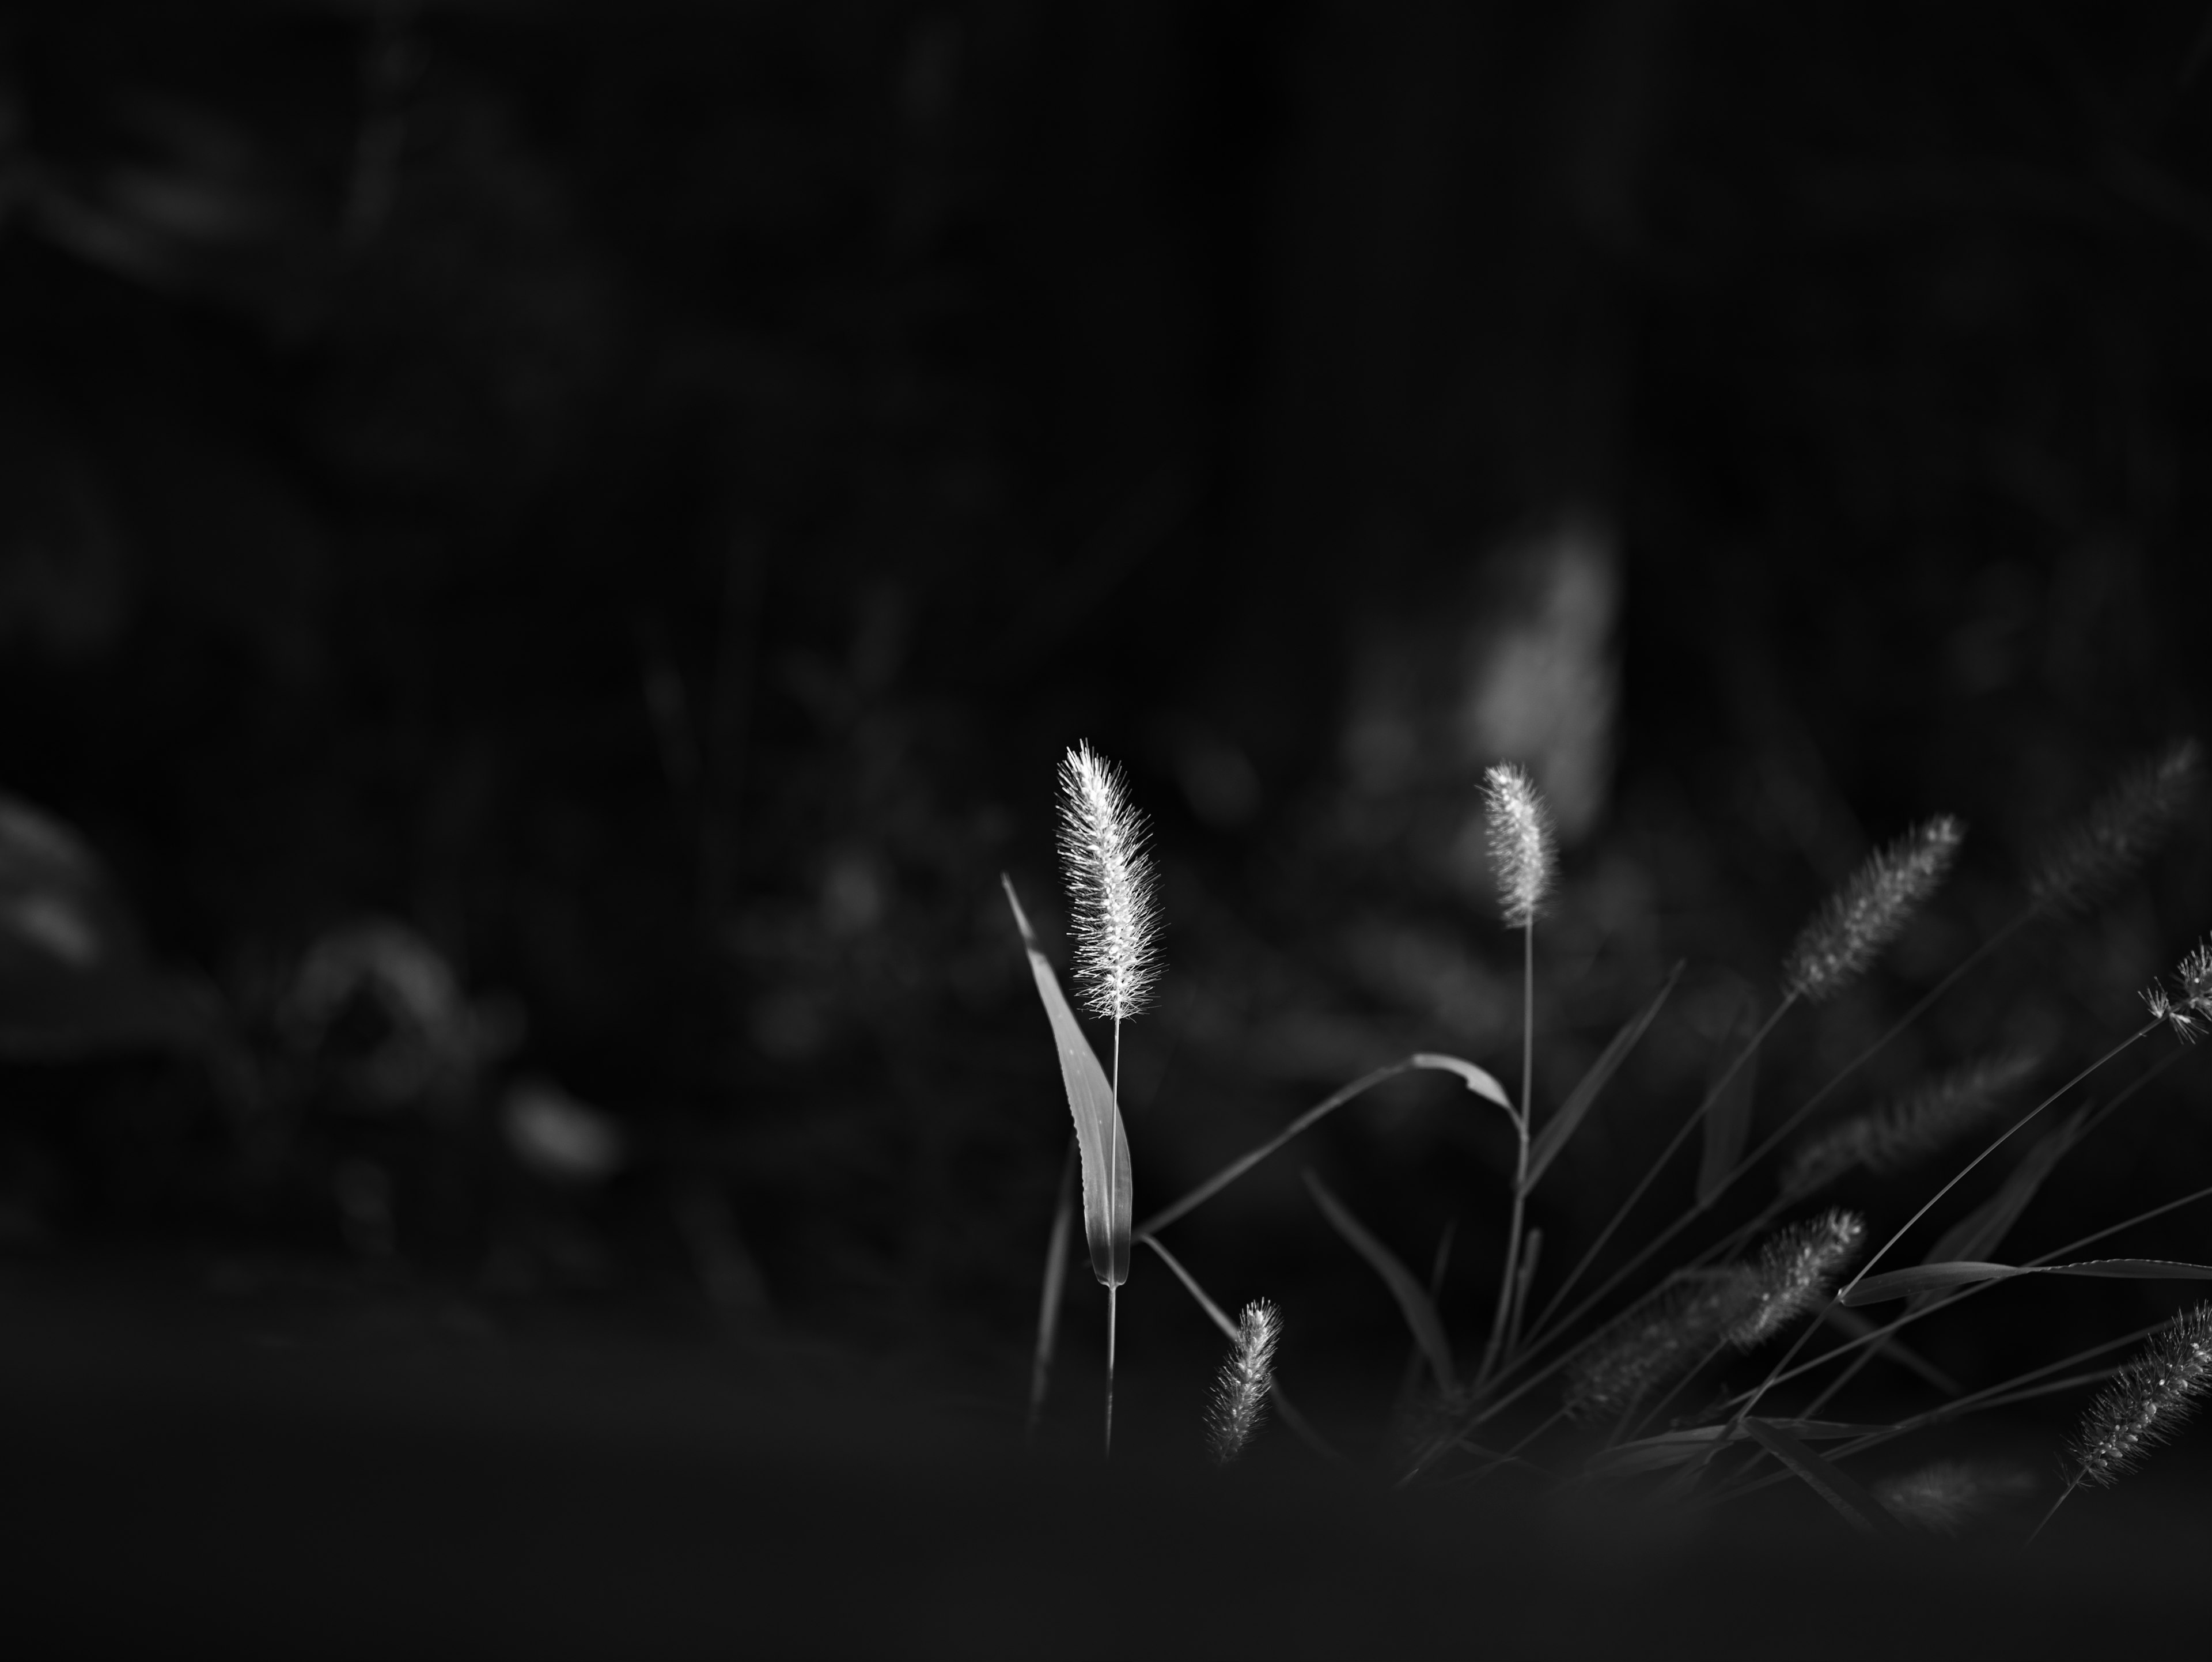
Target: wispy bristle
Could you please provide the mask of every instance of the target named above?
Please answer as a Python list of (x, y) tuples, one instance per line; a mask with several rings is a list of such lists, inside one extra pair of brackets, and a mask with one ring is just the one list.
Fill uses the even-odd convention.
[(1864, 1225), (1858, 1215), (1835, 1208), (1812, 1220), (1782, 1229), (1765, 1241), (1754, 1268), (1756, 1295), (1749, 1308), (1729, 1328), (1726, 1337), (1739, 1348), (1748, 1349), (1771, 1337), (1826, 1294), (1834, 1275), (1848, 1263), (1864, 1239)]
[(1914, 911), (1938, 887), (1954, 859), (1965, 831), (1960, 820), (1940, 815), (1870, 857), (1804, 928), (1790, 953), (1784, 972), (1784, 990), (1814, 1002), (1833, 995), (1869, 965), (1878, 953), (1902, 930)]
[(1248, 1304), (1241, 1313), (1239, 1334), (1219, 1372), (1207, 1419), (1207, 1441), (1216, 1463), (1224, 1465), (1237, 1458), (1259, 1428), (1273, 1381), (1273, 1359), (1280, 1334), (1279, 1312), (1264, 1299)]
[(1577, 1420), (1620, 1416), (1651, 1392), (1670, 1384), (1717, 1351), (1727, 1330), (1740, 1321), (1759, 1296), (1757, 1278), (1748, 1265), (1678, 1273), (1593, 1335), (1568, 1362), (1564, 1390), (1565, 1412)]
[(2179, 996), (2170, 994), (2162, 982), (2154, 983), (2141, 995), (2154, 1020), (2169, 1022), (2182, 1042), (2192, 1043), (2212, 1026), (2212, 947), (2201, 944), (2183, 957), (2175, 971), (2179, 988)]
[(2185, 813), (2201, 786), (2203, 752), (2194, 740), (2183, 740), (2121, 778), (2077, 823), (2056, 837), (2032, 867), (2027, 885), (2035, 906), (2045, 910), (2078, 910), (2097, 898), (2154, 852)]
[(2135, 1359), (2122, 1367), (2091, 1405), (2069, 1451), (2076, 1482), (2107, 1487), (2139, 1464), (2148, 1451), (2170, 1439), (2188, 1416), (2196, 1401), (2212, 1384), (2212, 1303), (2177, 1315)]
[(1894, 1514), (1933, 1533), (1952, 1536), (2008, 1502), (2025, 1498), (2037, 1487), (2033, 1474), (2016, 1467), (1945, 1459), (1876, 1483), (1872, 1493)]
[(1552, 886), (1556, 860), (1551, 813), (1526, 772), (1516, 764), (1501, 763), (1490, 767), (1484, 776), (1489, 845), (1505, 921), (1510, 927), (1529, 928), (1540, 912)]
[(1977, 1060), (1943, 1074), (1874, 1111), (1856, 1116), (1801, 1142), (1784, 1166), (1779, 1181), (1782, 1194), (1795, 1197), (1811, 1194), (1856, 1166), (1883, 1173), (1936, 1151), (1987, 1116), (2039, 1066), (2040, 1058), (2032, 1051), (2016, 1050)]
[(1158, 918), (1155, 876), (1143, 820), (1129, 801), (1121, 771), (1082, 744), (1066, 752), (1060, 770), (1062, 794), (1060, 848), (1073, 913), (1074, 975), (1080, 998), (1095, 1016), (1120, 1022), (1141, 1011), (1149, 1001), (1161, 970), (1157, 945)]

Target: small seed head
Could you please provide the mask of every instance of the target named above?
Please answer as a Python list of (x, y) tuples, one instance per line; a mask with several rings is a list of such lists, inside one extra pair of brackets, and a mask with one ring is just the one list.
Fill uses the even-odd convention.
[(2148, 1451), (2170, 1439), (2187, 1418), (2196, 1401), (2212, 1384), (2212, 1303), (2177, 1315), (2138, 1355), (2117, 1371), (2110, 1385), (2094, 1399), (2069, 1450), (2076, 1482), (2108, 1487), (2137, 1466)]
[(1484, 777), (1490, 851), (1498, 882), (1501, 907), (1508, 927), (1531, 927), (1552, 889), (1556, 863), (1555, 842), (1550, 813), (1527, 773), (1516, 764), (1501, 763), (1489, 767)]
[(1262, 1300), (1248, 1304), (1242, 1312), (1238, 1336), (1218, 1376), (1207, 1421), (1208, 1445), (1217, 1464), (1225, 1466), (1237, 1458), (1260, 1428), (1273, 1382), (1273, 1361), (1280, 1334), (1280, 1313), (1271, 1302)]
[(1747, 1310), (1729, 1328), (1726, 1337), (1740, 1349), (1749, 1349), (1776, 1334), (1827, 1294), (1833, 1276), (1855, 1256), (1864, 1238), (1864, 1221), (1856, 1214), (1835, 1208), (1812, 1220), (1784, 1228), (1765, 1241), (1755, 1266), (1756, 1296)]
[(1790, 995), (1817, 1002), (1829, 997), (1861, 973), (1901, 930), (1946, 875), (1965, 833), (1961, 821), (1940, 815), (1870, 857), (1802, 929), (1785, 964), (1783, 984)]

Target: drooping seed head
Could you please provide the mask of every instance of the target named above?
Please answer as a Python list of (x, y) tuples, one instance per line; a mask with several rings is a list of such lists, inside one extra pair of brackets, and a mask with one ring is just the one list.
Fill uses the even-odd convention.
[(1508, 927), (1526, 928), (1532, 926), (1551, 890), (1556, 861), (1555, 842), (1550, 812), (1525, 770), (1513, 764), (1503, 763), (1492, 765), (1485, 774), (1485, 794), (1490, 852), (1498, 883), (1501, 907)]
[(1121, 771), (1083, 743), (1066, 752), (1060, 767), (1061, 804), (1060, 850), (1072, 905), (1074, 941), (1074, 976), (1081, 1001), (1096, 1016), (1119, 1023), (1147, 1006), (1162, 969), (1157, 943), (1159, 923), (1156, 877), (1144, 821), (1130, 802)]
[(2186, 1420), (2196, 1401), (2212, 1384), (2212, 1303), (2180, 1313), (2153, 1338), (2140, 1355), (2118, 1370), (2110, 1384), (2093, 1402), (2069, 1451), (2076, 1482), (2107, 1487), (2139, 1464), (2148, 1451), (2170, 1439)]
[(1280, 1335), (1280, 1313), (1271, 1302), (1262, 1300), (1248, 1304), (1241, 1313), (1238, 1336), (1219, 1372), (1207, 1417), (1207, 1438), (1210, 1450), (1218, 1465), (1227, 1465), (1241, 1453), (1260, 1427), (1273, 1381), (1273, 1360)]
[(1883, 1173), (1937, 1150), (1988, 1115), (2041, 1064), (2039, 1056), (2029, 1050), (2016, 1050), (1976, 1060), (1943, 1074), (1873, 1111), (1851, 1117), (1800, 1143), (1784, 1166), (1780, 1178), (1781, 1193), (1790, 1197), (1809, 1195), (1856, 1166)]
[(1948, 815), (1936, 817), (1871, 856), (1803, 928), (1784, 964), (1784, 991), (1814, 1002), (1831, 996), (1862, 971), (1901, 930), (1947, 874), (1965, 832), (1961, 822)]
[(1747, 1310), (1726, 1331), (1729, 1342), (1741, 1349), (1751, 1349), (1780, 1330), (1827, 1294), (1833, 1277), (1854, 1257), (1864, 1238), (1864, 1221), (1855, 1213), (1835, 1208), (1814, 1219), (1783, 1229), (1767, 1239), (1753, 1268), (1757, 1292)]
[(2028, 889), (2035, 906), (2042, 910), (2080, 910), (2098, 898), (2154, 852), (2187, 810), (2202, 786), (2203, 753), (2196, 740), (2185, 739), (2121, 778), (2077, 823), (2058, 836), (2040, 855), (2030, 870)]

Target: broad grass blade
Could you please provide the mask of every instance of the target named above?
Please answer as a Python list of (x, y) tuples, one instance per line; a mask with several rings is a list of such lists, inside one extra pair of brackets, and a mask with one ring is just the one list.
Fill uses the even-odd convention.
[(1752, 1416), (1745, 1422), (1747, 1433), (1823, 1498), (1856, 1530), (1871, 1536), (1894, 1538), (1900, 1533), (1895, 1518), (1855, 1480), (1778, 1423)]
[(2087, 1109), (2077, 1111), (2038, 1141), (2028, 1152), (1996, 1193), (1938, 1239), (1923, 1263), (1927, 1268), (1948, 1263), (1984, 1261), (1998, 1247), (2055, 1166), (2070, 1148), (2085, 1121)]
[(1978, 1261), (1950, 1261), (1927, 1264), (1864, 1277), (1841, 1296), (1840, 1302), (1848, 1306), (1859, 1306), (1973, 1284), (2008, 1279), (2030, 1272), (2014, 1265)]
[(1529, 1193), (1574, 1135), (1604, 1088), (1625, 1062), (1659, 1012), (1683, 974), (1684, 964), (1678, 961), (1655, 997), (1615, 1034), (1556, 1113), (1532, 1142), (1527, 1175), (1521, 1190), (1523, 1195)]
[(1411, 1331), (1427, 1358), (1440, 1385), (1448, 1392), (1455, 1389), (1455, 1376), (1449, 1344), (1431, 1299), (1402, 1263), (1352, 1215), (1310, 1168), (1304, 1177), (1324, 1216), (1382, 1279), (1398, 1303)]
[(2159, 1259), (2114, 1258), (2054, 1265), (2014, 1266), (1989, 1263), (1959, 1262), (1929, 1265), (1868, 1277), (1853, 1288), (1844, 1302), (1857, 1306), (1924, 1294), (1955, 1287), (2033, 1275), (2048, 1275), (2119, 1280), (2212, 1280), (2212, 1265)]
[[(1002, 883), (1030, 960), (1037, 989), (1052, 1029), (1080, 1152), (1084, 1222), (1094, 1275), (1102, 1284), (1117, 1287), (1127, 1280), (1132, 1232), (1132, 1178), (1127, 1137), (1121, 1123), (1109, 1079), (1082, 1032), (1008, 880), (1002, 873)], [(1115, 1157), (1115, 1180), (1109, 1189), (1106, 1178), (1110, 1142)]]
[(1702, 1155), (1696, 1185), (1696, 1203), (1700, 1209), (1709, 1206), (1726, 1185), (1742, 1154), (1751, 1127), (1756, 1092), (1757, 1055), (1747, 1049), (1759, 1028), (1758, 999), (1746, 990), (1725, 1030), (1717, 1053), (1717, 1068), (1735, 1065), (1735, 1071), (1704, 1121)]
[[(1915, 1373), (1949, 1397), (1959, 1397), (1964, 1389), (1941, 1369), (1894, 1336), (1887, 1335), (1874, 1341), (1872, 1350)], [(1880, 1331), (1873, 1322), (1831, 1301), (1822, 1307), (1822, 1318), (1853, 1339), (1864, 1340)]]
[(1230, 1162), (1213, 1175), (1151, 1217), (1135, 1233), (1136, 1239), (1146, 1239), (1189, 1213), (1332, 1113), (1388, 1080), (1415, 1068), (1453, 1072), (1460, 1076), (1469, 1090), (1512, 1113), (1511, 1102), (1498, 1082), (1485, 1070), (1460, 1058), (1433, 1053), (1418, 1053), (1376, 1068), (1342, 1087), (1300, 1116), (1279, 1134)]

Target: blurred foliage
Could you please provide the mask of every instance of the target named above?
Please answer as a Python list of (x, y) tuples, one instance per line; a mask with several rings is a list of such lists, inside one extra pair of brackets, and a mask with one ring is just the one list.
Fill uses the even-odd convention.
[[(1599, 1221), (1706, 1077), (1711, 1045), (1825, 888), (1911, 817), (1956, 810), (1974, 831), (1954, 887), (1860, 993), (1791, 1026), (1760, 1073), (1763, 1110), (1786, 1109), (2010, 912), (2021, 859), (2132, 754), (2202, 721), (2206, 326), (2200, 299), (2212, 227), (2202, 20), (2187, 6), (1958, 10), (1602, 0), (1570, 6), (949, 3), (70, 4), (16, 7), (0, 30), (0, 784), (78, 827), (143, 920), (162, 1016), (106, 1060), (14, 1061), (0, 1218), (25, 1243), (121, 1233), (453, 1274), (487, 1288), (678, 1287), (855, 1333), (1012, 1348), (1030, 1313), (1065, 1115), (995, 876), (1006, 867), (1050, 933), (1052, 763), (1078, 737), (1130, 764), (1167, 866), (1167, 997), (1129, 1038), (1139, 1185), (1162, 1202), (1332, 1085), (1407, 1049), (1452, 1049), (1510, 1072), (1518, 981), (1471, 832), (1480, 768), (1503, 751), (1532, 761), (1575, 840), (1559, 908), (1539, 933), (1539, 1104), (1553, 1103), (1679, 957), (1692, 976), (1564, 1164), (1541, 1223), (1563, 1239)], [(2088, 922), (2040, 930), (1881, 1062), (1846, 1108), (2016, 1031), (2070, 1052), (2098, 1044), (2212, 907), (2212, 872), (2187, 839)], [(1435, 1081), (1340, 1117), (1310, 1154), (1410, 1263), (1464, 1219), (1447, 1313), (1474, 1312), (1494, 1262), (1504, 1141)], [(1228, 1300), (1269, 1292), (1310, 1334), (1390, 1347), (1390, 1312), (1316, 1219), (1286, 1160), (1191, 1221), (1191, 1254)], [(2051, 1187), (2067, 1217), (2206, 1162), (2201, 1135), (2148, 1102)], [(1188, 1312), (1170, 1294), (1127, 1301), (1138, 1339), (1182, 1333)]]

